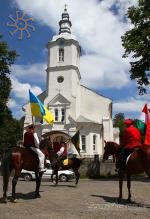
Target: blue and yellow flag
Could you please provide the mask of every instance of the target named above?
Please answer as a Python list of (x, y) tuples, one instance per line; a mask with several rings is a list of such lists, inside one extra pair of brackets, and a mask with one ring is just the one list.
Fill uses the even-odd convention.
[(54, 117), (51, 112), (47, 109), (39, 99), (29, 90), (29, 95), (31, 110), (32, 115), (35, 116), (43, 117), (43, 118), (46, 122), (51, 124), (52, 122), (53, 124), (54, 118)]

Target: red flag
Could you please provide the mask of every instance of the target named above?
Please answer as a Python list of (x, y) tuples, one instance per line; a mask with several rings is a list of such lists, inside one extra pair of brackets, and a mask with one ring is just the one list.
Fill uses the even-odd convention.
[(143, 112), (145, 113), (145, 124), (147, 124), (150, 119), (149, 118), (149, 110), (147, 106), (147, 105), (146, 103), (142, 111)]
[(144, 142), (145, 144), (150, 146), (150, 120), (147, 124), (146, 130), (145, 141)]
[(149, 145), (150, 145), (150, 121), (149, 110), (147, 106), (147, 105), (146, 103), (142, 111), (143, 112), (145, 113), (145, 118), (146, 128), (146, 132), (144, 144)]

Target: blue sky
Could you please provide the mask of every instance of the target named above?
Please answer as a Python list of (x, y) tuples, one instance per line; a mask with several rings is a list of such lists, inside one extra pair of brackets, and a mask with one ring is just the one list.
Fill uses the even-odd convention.
[[(81, 83), (86, 86), (107, 97), (113, 99), (113, 115), (120, 112), (125, 114), (125, 117), (137, 118), (145, 103), (149, 103), (149, 89), (148, 91), (148, 95), (139, 96), (136, 87), (136, 83), (130, 80), (128, 71), (130, 67), (129, 63), (130, 59), (123, 59), (122, 57), (124, 50), (121, 44), (120, 36), (132, 27), (130, 23), (125, 17), (128, 7), (134, 4), (137, 4), (137, 0), (106, 0), (102, 1), (94, 0), (61, 0), (57, 1), (53, 0), (0, 0), (3, 7), (0, 8), (0, 29), (3, 35), (3, 39), (7, 41), (11, 49), (15, 49), (19, 55), (18, 59), (12, 67), (12, 71), (11, 75), (12, 85), (11, 99), (9, 101), (8, 105), (12, 110), (14, 117), (19, 118), (23, 115), (22, 107), (28, 100), (28, 90), (30, 89), (37, 95), (45, 89), (46, 75), (45, 71), (47, 62), (47, 52), (46, 45), (48, 41), (52, 39), (52, 36), (58, 34), (58, 23), (66, 3), (72, 24), (72, 33), (75, 35), (81, 46), (83, 51), (80, 62), (81, 77), (82, 77)], [(25, 13), (24, 18), (27, 22), (27, 26), (30, 36), (31, 37), (27, 38), (27, 33), (23, 31), (22, 39), (18, 39), (20, 31), (16, 31), (13, 35), (9, 32), (15, 30), (15, 27), (8, 26), (16, 21), (17, 16), (17, 12), (19, 18)], [(29, 25), (32, 25), (35, 29), (34, 31)], [(31, 18), (34, 20), (27, 20)], [(20, 23), (17, 25), (24, 25)]]

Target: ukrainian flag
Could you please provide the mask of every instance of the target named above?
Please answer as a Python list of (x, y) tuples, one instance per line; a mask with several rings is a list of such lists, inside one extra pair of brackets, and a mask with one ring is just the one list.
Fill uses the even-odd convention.
[(54, 120), (54, 116), (51, 113), (42, 103), (29, 89), (29, 95), (31, 110), (32, 115), (35, 116), (43, 117), (43, 118), (46, 122), (51, 124), (51, 122), (52, 124)]

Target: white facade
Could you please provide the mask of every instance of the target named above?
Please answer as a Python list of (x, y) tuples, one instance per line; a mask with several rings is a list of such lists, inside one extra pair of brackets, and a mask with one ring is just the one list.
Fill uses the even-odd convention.
[[(103, 155), (103, 150), (104, 140), (114, 141), (118, 141), (119, 132), (115, 128), (115, 136), (113, 132), (112, 115), (112, 100), (100, 95), (80, 84), (80, 79), (81, 79), (79, 63), (80, 63), (80, 47), (78, 42), (75, 37), (70, 32), (71, 24), (66, 8), (62, 15), (62, 19), (59, 23), (60, 28), (58, 36), (54, 36), (52, 40), (48, 42), (47, 46), (48, 50), (48, 56), (46, 90), (38, 96), (39, 98), (55, 116), (55, 122), (51, 125), (44, 123), (39, 123), (41, 118), (36, 118), (35, 122), (37, 125), (37, 130), (39, 135), (49, 135), (53, 138), (52, 141), (65, 141), (71, 137), (80, 129), (80, 139), (81, 155), (90, 156), (96, 154)], [(25, 120), (24, 127), (33, 122), (31, 121), (30, 105), (29, 103), (24, 106), (25, 116)], [(76, 153), (73, 146), (69, 143), (68, 148)]]

